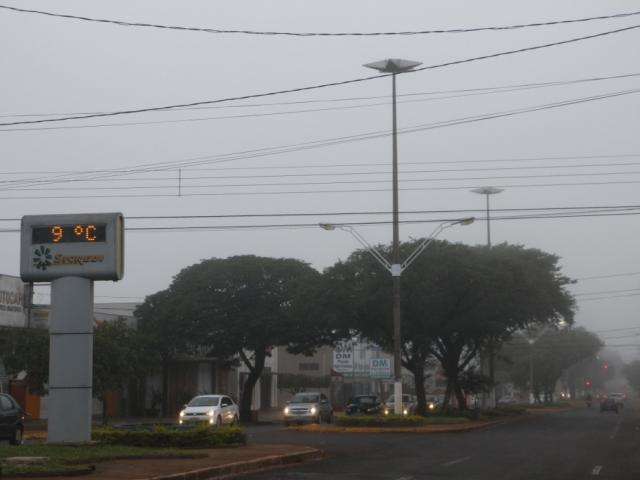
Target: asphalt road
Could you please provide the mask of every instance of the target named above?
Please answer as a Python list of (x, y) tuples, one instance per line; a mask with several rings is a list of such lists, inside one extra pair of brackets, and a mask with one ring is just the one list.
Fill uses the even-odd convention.
[(640, 479), (640, 410), (628, 406), (619, 415), (609, 412), (601, 414), (596, 407), (532, 417), (478, 431), (465, 433), (420, 435), (412, 434), (314, 434), (286, 431), (274, 426), (259, 427), (250, 430), (250, 441), (257, 443), (283, 443), (308, 445), (323, 449), (328, 454), (326, 459), (241, 477), (246, 480), (281, 479), (286, 480), (347, 479), (398, 480), (457, 479), (472, 480), (489, 479), (493, 480), (530, 479), (540, 480), (605, 479)]

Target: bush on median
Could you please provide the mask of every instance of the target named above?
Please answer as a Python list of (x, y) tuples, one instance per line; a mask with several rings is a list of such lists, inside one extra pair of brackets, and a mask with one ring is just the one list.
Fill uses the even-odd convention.
[(414, 415), (403, 416), (397, 415), (386, 415), (384, 416), (341, 416), (336, 419), (336, 425), (344, 427), (420, 427), (429, 425), (440, 424), (463, 423), (469, 420), (461, 417), (449, 417), (439, 416), (425, 417)]
[(167, 447), (182, 448), (209, 448), (239, 445), (244, 445), (246, 441), (246, 435), (240, 427), (226, 427), (220, 428), (203, 425), (195, 428), (183, 429), (175, 429), (159, 426), (149, 429), (130, 430), (111, 428), (98, 429), (93, 431), (93, 439), (103, 444), (112, 445), (124, 445), (140, 447), (150, 447), (163, 448)]

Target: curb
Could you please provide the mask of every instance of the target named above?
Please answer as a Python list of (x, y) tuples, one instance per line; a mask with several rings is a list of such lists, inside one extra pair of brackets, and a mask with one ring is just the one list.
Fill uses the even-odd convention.
[(268, 456), (249, 461), (239, 462), (215, 466), (191, 471), (168, 475), (164, 475), (147, 478), (146, 480), (201, 480), (210, 479), (248, 473), (269, 468), (290, 465), (310, 460), (323, 458), (324, 452), (317, 449), (308, 448), (306, 451), (289, 454)]
[(291, 430), (306, 433), (316, 433), (320, 434), (327, 433), (358, 434), (364, 433), (375, 434), (382, 433), (429, 434), (463, 433), (473, 431), (483, 430), (504, 424), (535, 418), (539, 415), (534, 414), (528, 414), (504, 418), (496, 420), (454, 424), (433, 425), (422, 427), (342, 427), (332, 426), (309, 429), (304, 426), (292, 427), (287, 428)]

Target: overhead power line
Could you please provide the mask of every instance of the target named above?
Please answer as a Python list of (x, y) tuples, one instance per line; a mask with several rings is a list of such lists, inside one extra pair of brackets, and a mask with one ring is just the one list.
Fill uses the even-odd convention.
[(590, 296), (594, 295), (598, 296), (606, 294), (614, 294), (623, 293), (636, 292), (640, 291), (640, 288), (633, 288), (635, 289), (613, 290), (604, 291), (588, 292), (581, 292), (575, 293), (572, 295), (577, 296)]
[[(220, 231), (263, 229), (296, 229), (319, 228), (319, 223), (281, 223), (259, 224), (225, 225), (185, 225), (177, 226), (173, 225), (165, 226), (126, 226), (124, 230), (132, 232), (143, 232), (164, 231), (169, 232), (205, 230)], [(640, 212), (627, 212), (623, 213), (583, 213), (559, 214), (555, 213), (549, 214), (498, 216), (492, 217), (491, 221), (514, 220), (553, 219), (581, 218), (586, 217), (592, 218), (625, 215), (640, 215)], [(407, 224), (425, 224), (440, 223), (460, 220), (459, 216), (455, 218), (423, 219), (401, 220), (400, 223)], [(361, 221), (357, 222), (333, 223), (337, 225), (345, 225), (365, 227), (372, 226), (389, 225), (392, 221)], [(0, 229), (0, 233), (20, 233), (20, 229), (14, 228)], [(487, 218), (477, 217), (476, 220), (481, 221)]]
[[(263, 213), (204, 214), (158, 215), (126, 215), (127, 221), (134, 220), (156, 220), (169, 219), (178, 220), (201, 219), (260, 218), (303, 217), (313, 216), (317, 217), (336, 216), (368, 216), (391, 215), (392, 211), (327, 211), (323, 212), (287, 212)], [(491, 212), (565, 212), (571, 210), (578, 211), (615, 211), (623, 209), (628, 210), (640, 209), (640, 204), (628, 204), (626, 205), (602, 205), (580, 206), (538, 207), (514, 208), (492, 208)], [(472, 209), (449, 209), (427, 210), (405, 210), (398, 212), (403, 215), (432, 214), (467, 214), (479, 212), (484, 213), (485, 209), (470, 208)], [(22, 218), (0, 218), (1, 222), (20, 222)]]
[[(564, 161), (590, 159), (625, 158), (640, 158), (640, 152), (620, 154), (560, 155), (524, 157), (504, 157), (464, 160), (466, 159), (421, 161), (403, 161), (403, 166), (419, 165), (494, 163), (523, 162), (554, 161)], [(270, 170), (291, 169), (295, 170), (304, 169), (319, 169), (353, 167), (388, 166), (390, 162), (360, 162), (356, 163), (341, 163), (303, 164), (240, 166), (233, 166), (198, 168), (186, 166), (169, 169), (162, 171), (174, 171), (181, 167), (190, 172), (206, 172), (248, 170)], [(69, 174), (82, 175), (112, 173), (119, 170), (109, 169), (96, 169), (92, 170), (46, 170), (0, 171), (0, 175), (6, 176), (11, 175), (20, 175)], [(618, 166), (624, 163), (605, 163), (601, 164), (567, 164), (565, 168), (594, 166)], [(563, 168), (563, 165), (551, 166), (544, 165), (531, 167), (526, 166), (518, 167), (505, 167), (517, 169)], [(74, 180), (82, 182), (114, 180), (123, 181), (125, 180), (109, 177), (105, 179), (85, 179), (79, 178)], [(32, 178), (22, 178), (15, 181), (35, 180)], [(215, 158), (215, 154), (198, 158)], [(623, 165), (636, 165), (635, 161)], [(464, 171), (480, 170), (473, 168), (469, 168)], [(13, 180), (4, 180), (0, 183), (5, 183)], [(171, 177), (174, 181), (177, 177)], [(179, 160), (178, 162), (189, 160)]]
[(226, 29), (203, 27), (182, 26), (144, 22), (109, 19), (66, 14), (56, 12), (28, 9), (24, 9), (6, 5), (0, 5), (0, 9), (21, 13), (34, 14), (65, 19), (122, 26), (184, 31), (214, 34), (238, 34), (264, 36), (328, 37), (394, 36), (477, 32), (486, 31), (499, 31), (588, 22), (599, 20), (626, 18), (640, 14), (640, 11), (624, 12), (612, 14), (571, 19), (552, 20), (518, 24), (496, 26), (464, 27), (444, 29), (434, 29), (395, 31), (363, 32), (302, 32), (280, 31), (268, 31), (244, 29)]
[[(400, 180), (401, 184), (411, 183), (464, 181), (545, 178), (562, 178), (615, 176), (622, 175), (626, 176), (635, 175), (640, 175), (640, 171), (598, 172), (576, 173), (564, 173), (513, 175), (501, 175), (474, 177), (414, 178), (404, 178)], [(180, 195), (189, 190), (198, 189), (227, 188), (270, 187), (313, 186), (338, 185), (383, 184), (389, 184), (389, 179), (339, 180), (331, 179), (326, 181), (245, 183), (192, 184), (184, 183), (180, 184), (181, 191)], [(10, 187), (0, 190), (5, 192), (40, 191), (38, 192), (51, 191), (115, 191), (138, 190), (166, 190), (175, 186), (163, 184), (159, 185), (93, 186), (67, 187), (54, 186), (49, 188), (41, 186), (33, 187)]]
[(581, 281), (585, 281), (599, 279), (604, 279), (622, 277), (631, 276), (635, 276), (640, 275), (640, 272), (630, 272), (626, 273), (622, 273), (614, 274), (602, 275), (592, 276), (579, 278), (576, 280)]
[[(613, 75), (584, 77), (575, 79), (540, 82), (533, 82), (469, 88), (440, 90), (397, 94), (398, 98), (422, 96), (430, 96), (431, 98), (419, 100), (423, 101), (435, 101), (462, 98), (473, 96), (524, 91), (549, 87), (562, 86), (639, 77), (640, 73), (626, 73)], [(347, 102), (383, 99), (389, 99), (391, 95), (344, 97), (277, 102), (203, 106), (179, 108), (156, 111), (160, 113), (181, 112), (187, 110), (238, 109), (296, 105), (305, 104)], [(40, 117), (55, 116), (88, 115), (98, 113), (105, 113), (105, 111), (87, 112), (27, 113), (0, 113), (0, 118), (21, 117)], [(443, 96), (443, 94), (455, 94)]]
[[(53, 118), (17, 121), (0, 123), (0, 126), (7, 126), (57, 122), (123, 115), (197, 106), (213, 104), (292, 93), (303, 92), (323, 88), (353, 84), (390, 76), (392, 74), (382, 74), (306, 86), (260, 93), (206, 100), (196, 101), (185, 103), (131, 109), (85, 115), (76, 115)], [(485, 55), (450, 61), (418, 68), (402, 73), (406, 74), (458, 65), (532, 51), (603, 37), (638, 29), (640, 25), (634, 25), (617, 29), (579, 37), (521, 48), (497, 52)]]
[[(383, 130), (332, 138), (276, 147), (268, 147), (240, 152), (200, 157), (174, 162), (161, 162), (139, 165), (121, 169), (104, 170), (90, 178), (108, 178), (116, 176), (122, 176), (145, 172), (172, 170), (214, 163), (218, 163), (299, 151), (386, 137), (391, 134), (387, 130)], [(399, 129), (398, 133), (403, 134), (429, 130), (482, 121), (497, 118), (502, 118), (527, 113), (557, 108), (638, 93), (640, 89), (634, 89), (578, 98), (570, 99), (558, 102), (531, 107), (480, 115), (469, 116), (451, 120), (411, 126)], [(70, 181), (78, 181), (66, 174), (59, 174), (56, 179), (50, 176), (25, 180), (8, 180), (0, 183), (23, 184), (21, 186), (63, 183)]]

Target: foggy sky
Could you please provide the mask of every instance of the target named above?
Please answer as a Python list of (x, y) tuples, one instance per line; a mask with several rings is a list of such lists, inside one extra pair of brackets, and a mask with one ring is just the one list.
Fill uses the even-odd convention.
[[(107, 111), (263, 92), (370, 75), (362, 64), (391, 56), (431, 64), (567, 39), (640, 23), (640, 17), (513, 31), (402, 37), (344, 38), (255, 37), (141, 29), (87, 23), (0, 11), (1, 79), (0, 114)], [(9, 5), (99, 17), (217, 28), (304, 31), (378, 31), (494, 25), (591, 16), (638, 9), (640, 2), (595, 0), (519, 2), (329, 0), (320, 2), (286, 0), (221, 2), (152, 0), (96, 2), (79, 1), (4, 1)], [(102, 169), (228, 153), (390, 129), (390, 107), (386, 105), (357, 109), (154, 125), (0, 133), (0, 165), (3, 172)], [(523, 165), (516, 163), (401, 165), (405, 162), (435, 162), (551, 156), (640, 154), (640, 93), (591, 103), (400, 136), (400, 168), (421, 170)], [(97, 301), (116, 301), (102, 296), (141, 297), (167, 287), (173, 275), (186, 266), (205, 258), (244, 254), (301, 258), (321, 270), (359, 247), (347, 233), (310, 229), (128, 233), (126, 239), (126, 272), (123, 282), (97, 284)], [(639, 30), (519, 55), (402, 76), (398, 79), (399, 94), (549, 81), (640, 72)], [(1, 218), (17, 218), (26, 214), (121, 211), (127, 216), (145, 215), (355, 211), (390, 210), (391, 192), (279, 195), (238, 195), (160, 199), (2, 199)], [(493, 242), (511, 242), (559, 254), (565, 273), (573, 278), (640, 271), (638, 256), (639, 216), (493, 222)], [(635, 78), (399, 105), (399, 128), (634, 88), (640, 80)], [(640, 183), (590, 186), (509, 188), (492, 200), (495, 208), (511, 208), (638, 204)], [(390, 138), (203, 166), (248, 167), (390, 162)], [(418, 179), (638, 171), (634, 174), (600, 176), (403, 183), (403, 187), (429, 187), (640, 180), (640, 165), (591, 168), (414, 174)], [(580, 302), (577, 323), (596, 330), (637, 326), (640, 296)], [(484, 200), (465, 189), (401, 191), (401, 210), (482, 209)], [(64, 124), (82, 125), (259, 113), (336, 106), (331, 104), (211, 109), (137, 115)], [(252, 103), (389, 95), (390, 79), (263, 99)], [(576, 293), (640, 288), (640, 275), (580, 282), (571, 289)], [(19, 235), (2, 233), (0, 237), (0, 273), (19, 274)], [(180, 225), (354, 221), (356, 217), (180, 221)], [(471, 226), (448, 230), (444, 238), (476, 245), (487, 240), (483, 221)], [(362, 227), (361, 232), (373, 243), (391, 241), (391, 226)], [(279, 187), (283, 190), (385, 188), (388, 184)], [(402, 225), (401, 239), (426, 235), (433, 225)], [(0, 194), (20, 196), (80, 194), (61, 189), (55, 191), (30, 190)], [(225, 175), (250, 175), (282, 173), (284, 170), (222, 170)], [(564, 161), (571, 164), (637, 161), (627, 158)], [(251, 186), (208, 190), (222, 192), (255, 191)], [(319, 171), (381, 170), (385, 167), (359, 167)], [(285, 179), (281, 182), (324, 181), (316, 177)], [(261, 179), (238, 179), (219, 183), (254, 183)], [(175, 193), (178, 182), (166, 181), (167, 192)], [(557, 165), (564, 162), (550, 160), (526, 165)], [(633, 336), (609, 343), (637, 343)], [(182, 171), (184, 176), (204, 176), (205, 172)], [(128, 221), (130, 227), (159, 223)], [(36, 301), (46, 301), (46, 289), (41, 289)], [(2, 228), (18, 227), (18, 223), (2, 223)], [(178, 176), (176, 170), (156, 176)]]

